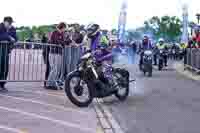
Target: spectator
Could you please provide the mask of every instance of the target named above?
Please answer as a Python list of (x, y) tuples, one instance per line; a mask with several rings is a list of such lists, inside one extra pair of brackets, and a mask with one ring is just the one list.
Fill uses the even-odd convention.
[(67, 75), (70, 71), (71, 59), (72, 61), (71, 54), (71, 50), (70, 45), (72, 42), (71, 37), (70, 33), (71, 34), (69, 30), (67, 32), (66, 31), (64, 35), (65, 41), (64, 53), (63, 58), (63, 74), (61, 76), (61, 80), (64, 80)]
[(196, 48), (200, 47), (198, 44), (200, 43), (200, 32), (198, 27), (196, 30), (195, 28), (195, 34), (192, 39), (193, 41), (193, 42), (192, 45), (193, 43), (192, 48)]
[(57, 90), (57, 83), (59, 82), (52, 82), (54, 81), (58, 81), (60, 80), (60, 76), (62, 72), (61, 69), (62, 71), (62, 49), (66, 43), (65, 38), (65, 31), (67, 27), (67, 25), (66, 24), (62, 22), (57, 26), (57, 30), (54, 31), (51, 36), (50, 41), (52, 44), (56, 44), (52, 46), (51, 45), (50, 50), (49, 58), (50, 68), (51, 71), (48, 78), (47, 89), (50, 89)]
[[(0, 46), (0, 62), (1, 60), (0, 65), (1, 63), (0, 68), (0, 80), (6, 80), (8, 75), (9, 61), (9, 57), (10, 47), (13, 43), (17, 41), (16, 30), (12, 25), (13, 21), (12, 17), (5, 17), (3, 22), (0, 25), (0, 41), (3, 42), (8, 42), (6, 43), (1, 43)], [(6, 82), (0, 82), (0, 85), (1, 91), (7, 91), (7, 89), (5, 87)]]
[(81, 54), (82, 54), (87, 50), (89, 49), (89, 40), (87, 36), (87, 31), (83, 30), (79, 33), (81, 33), (83, 37), (82, 45), (81, 49), (82, 47)]
[(82, 43), (84, 36), (82, 34), (81, 35), (80, 28), (79, 24), (75, 24), (74, 27), (74, 29), (72, 35), (72, 39), (76, 44), (80, 45)]
[(134, 53), (136, 53), (137, 49), (137, 46), (136, 41), (133, 41), (131, 45)]
[(137, 42), (134, 41), (130, 42), (130, 43), (129, 47), (130, 45), (129, 52), (129, 63), (133, 64), (135, 60), (135, 56), (137, 49), (136, 43)]
[[(48, 45), (46, 45), (46, 43), (48, 43), (48, 39), (46, 35), (44, 34), (42, 37), (41, 42), (44, 43), (45, 45), (43, 45), (43, 52), (42, 53), (44, 62), (46, 66), (45, 76), (45, 80), (49, 80), (48, 79), (50, 71), (49, 56), (49, 51), (50, 49)], [(44, 87), (46, 87), (46, 81), (44, 83)]]
[(72, 37), (71, 35), (72, 40), (72, 44), (70, 45), (72, 45), (71, 52), (71, 58), (74, 60), (71, 60), (70, 72), (74, 70), (76, 66), (76, 65), (78, 62), (78, 60), (81, 55), (80, 52), (81, 54), (81, 47), (83, 40), (84, 37), (83, 36), (80, 32), (80, 28), (79, 24), (74, 24), (74, 26), (72, 30), (72, 35), (71, 33)]

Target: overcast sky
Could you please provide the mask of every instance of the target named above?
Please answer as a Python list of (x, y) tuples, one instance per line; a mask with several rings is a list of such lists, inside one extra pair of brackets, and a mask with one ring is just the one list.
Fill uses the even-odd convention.
[[(34, 25), (53, 24), (62, 21), (69, 23), (76, 22), (86, 24), (93, 22), (97, 22), (104, 28), (116, 28), (117, 26), (119, 13), (122, 0), (1, 0), (0, 17), (2, 20), (4, 16), (10, 15), (14, 18), (17, 26), (22, 25), (30, 25), (28, 26)], [(189, 8), (189, 18), (195, 20), (195, 14), (200, 11), (200, 0), (128, 0), (128, 5), (127, 28), (133, 28), (143, 24), (143, 21), (153, 16), (160, 16), (168, 14), (169, 15), (176, 15), (181, 17), (181, 3), (189, 3), (190, 1)]]

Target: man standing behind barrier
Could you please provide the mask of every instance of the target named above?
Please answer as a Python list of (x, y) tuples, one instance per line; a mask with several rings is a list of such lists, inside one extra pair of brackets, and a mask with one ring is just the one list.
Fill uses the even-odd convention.
[[(49, 75), (50, 71), (49, 56), (49, 51), (50, 49), (48, 45), (44, 45), (43, 48), (43, 49), (42, 53), (44, 62), (46, 66), (45, 75), (45, 80), (48, 80)], [(45, 33), (42, 37), (41, 42), (45, 44), (48, 43), (48, 39), (46, 34)], [(44, 87), (46, 87), (46, 82), (44, 82)]]
[[(48, 78), (47, 89), (50, 89), (57, 90), (57, 84), (60, 79), (62, 72), (62, 66), (63, 60), (62, 51), (65, 44), (66, 44), (65, 39), (65, 31), (67, 27), (67, 25), (66, 24), (62, 22), (57, 26), (57, 30), (52, 33), (50, 41), (52, 44), (56, 44), (52, 46), (50, 46), (50, 53), (49, 57), (50, 69), (51, 71)], [(56, 45), (58, 46), (55, 46)]]
[(79, 59), (81, 55), (80, 56), (81, 51), (81, 47), (80, 46), (82, 42), (84, 37), (83, 36), (80, 32), (80, 28), (79, 24), (75, 24), (73, 29), (72, 32), (72, 43), (71, 54), (71, 58), (74, 59), (70, 61), (72, 61), (71, 64), (70, 68), (70, 72), (74, 70), (75, 69)]
[[(6, 80), (8, 75), (9, 67), (9, 60), (10, 46), (11, 44), (17, 41), (16, 33), (16, 29), (12, 26), (13, 21), (12, 17), (5, 17), (3, 22), (0, 25), (0, 43), (1, 41), (0, 46), (0, 80)], [(7, 82), (0, 82), (0, 87), (1, 91), (7, 91), (7, 89), (5, 87), (5, 83)]]

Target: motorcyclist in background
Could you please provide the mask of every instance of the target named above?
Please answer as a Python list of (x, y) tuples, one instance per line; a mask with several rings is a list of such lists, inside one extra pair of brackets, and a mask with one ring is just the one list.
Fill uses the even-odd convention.
[(174, 60), (178, 59), (177, 58), (177, 53), (178, 49), (175, 43), (174, 42), (171, 48), (172, 58)]
[[(166, 44), (165, 43), (163, 38), (160, 38), (158, 42), (157, 46), (160, 52), (160, 50), (163, 50), (164, 52), (168, 52), (168, 49)], [(168, 57), (166, 53), (163, 57), (164, 59), (164, 65), (167, 66), (168, 66), (167, 64), (168, 60)]]
[(139, 46), (139, 51), (138, 52), (140, 55), (140, 59), (139, 64), (141, 70), (141, 68), (143, 63), (143, 59), (144, 51), (147, 50), (153, 50), (153, 47), (151, 42), (150, 41), (148, 36), (146, 34), (143, 38), (142, 42)]
[(153, 47), (153, 55), (154, 65), (157, 65), (157, 58), (159, 54), (159, 50), (157, 46), (157, 45), (156, 43)]
[(186, 51), (185, 51), (187, 47), (187, 44), (183, 43), (180, 44), (180, 49), (179, 58), (181, 61), (186, 53)]

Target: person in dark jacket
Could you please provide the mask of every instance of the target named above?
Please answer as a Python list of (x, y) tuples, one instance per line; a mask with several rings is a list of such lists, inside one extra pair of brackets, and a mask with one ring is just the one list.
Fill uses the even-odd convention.
[[(62, 76), (61, 76), (63, 72), (62, 73), (63, 61), (63, 49), (65, 45), (68, 45), (68, 40), (65, 39), (65, 33), (67, 26), (65, 23), (61, 23), (57, 26), (57, 30), (53, 32), (50, 39), (50, 43), (54, 45), (52, 46), (50, 46), (50, 52), (49, 57), (50, 69), (51, 71), (48, 78), (47, 87), (48, 85), (47, 89), (52, 89), (56, 90), (60, 83), (61, 82), (59, 82)], [(58, 82), (55, 82), (56, 81)]]
[[(13, 21), (12, 17), (5, 17), (2, 23), (0, 23), (0, 80), (6, 80), (8, 75), (9, 63), (9, 54), (11, 49), (11, 45), (15, 42), (17, 41), (16, 30), (12, 25)], [(6, 82), (0, 82), (0, 87), (1, 91), (7, 91), (7, 89), (5, 87)]]
[[(44, 62), (46, 66), (45, 76), (45, 80), (48, 80), (48, 78), (50, 71), (49, 57), (49, 53), (50, 49), (48, 45), (44, 45), (43, 48), (43, 52), (42, 53)], [(44, 34), (42, 37), (41, 42), (45, 44), (49, 43), (48, 42), (48, 39), (46, 35)], [(46, 82), (44, 82), (44, 87), (46, 87)]]
[(75, 24), (72, 31), (72, 42), (71, 46), (72, 44), (71, 53), (71, 58), (74, 60), (71, 60), (70, 65), (71, 63), (70, 68), (70, 72), (74, 70), (75, 69), (79, 59), (81, 55), (81, 47), (83, 39), (83, 36), (80, 32), (80, 26), (79, 24)]
[(140, 58), (139, 62), (140, 70), (142, 68), (143, 60), (144, 51), (147, 50), (153, 50), (153, 46), (150, 40), (149, 41), (149, 37), (146, 35), (145, 35), (142, 41), (142, 42), (139, 46), (139, 51), (138, 51), (140, 54)]

